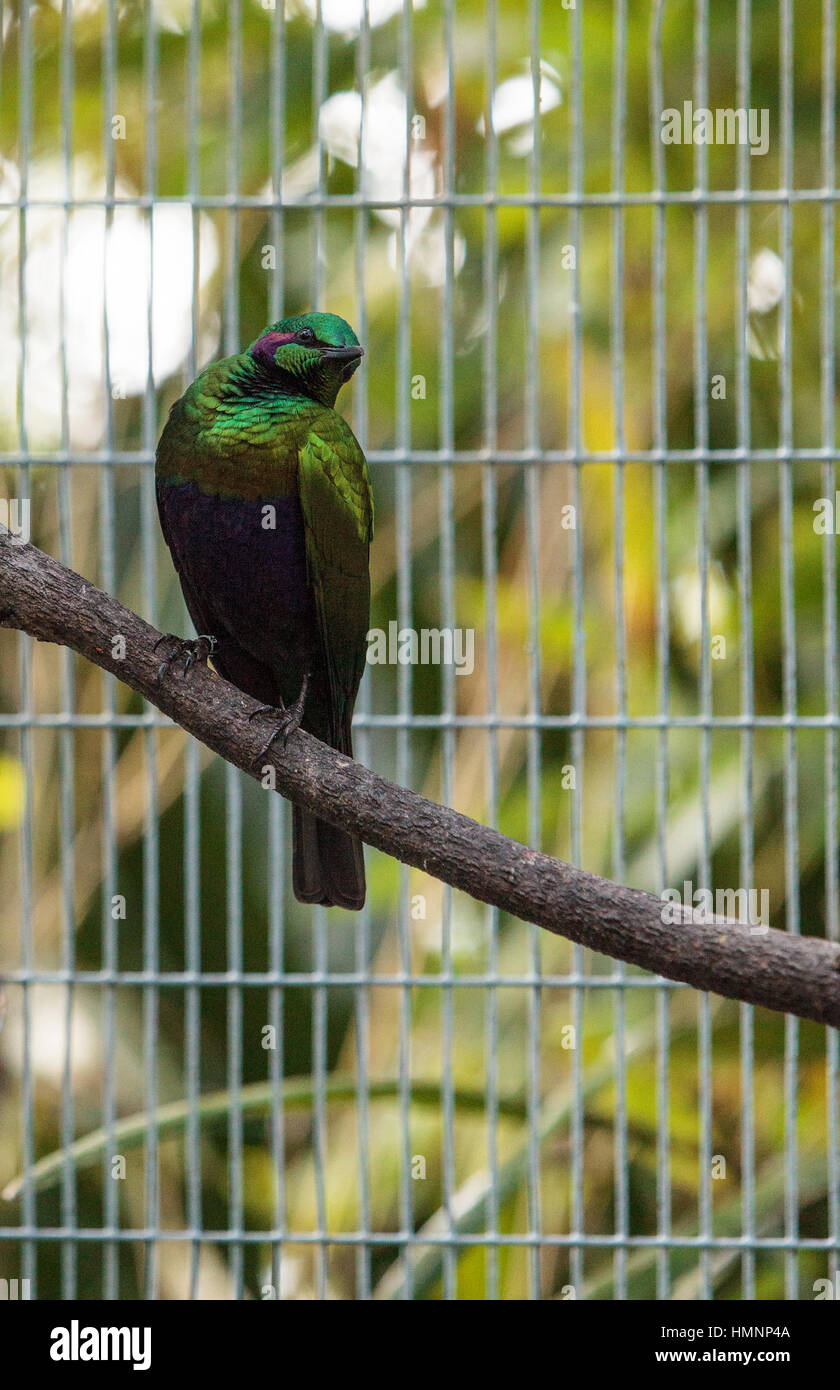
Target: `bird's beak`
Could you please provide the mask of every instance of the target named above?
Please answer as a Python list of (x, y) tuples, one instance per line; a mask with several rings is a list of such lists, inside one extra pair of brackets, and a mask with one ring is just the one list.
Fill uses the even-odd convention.
[(321, 357), (345, 363), (356, 362), (364, 355), (364, 350), (361, 346), (357, 345), (332, 346), (321, 349)]

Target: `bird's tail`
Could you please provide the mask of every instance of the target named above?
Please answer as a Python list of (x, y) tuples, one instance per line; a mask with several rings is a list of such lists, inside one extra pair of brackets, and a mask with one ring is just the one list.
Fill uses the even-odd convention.
[[(337, 906), (350, 910), (360, 910), (364, 905), (366, 893), (365, 869), (362, 843), (356, 836), (318, 819), (311, 813), (293, 804), (293, 887), (296, 898), (303, 903)], [(331, 741), (343, 753), (353, 757), (351, 727), (352, 711), (348, 711)]]
[(312, 813), (294, 804), (293, 809), (293, 885), (296, 898), (303, 903), (342, 907), (351, 910), (360, 910), (364, 904), (366, 892), (365, 873), (362, 845), (357, 837), (316, 818)]

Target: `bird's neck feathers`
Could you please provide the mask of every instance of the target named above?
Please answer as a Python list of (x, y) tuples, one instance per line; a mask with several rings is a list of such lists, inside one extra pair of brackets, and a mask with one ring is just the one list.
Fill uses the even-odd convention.
[(246, 389), (250, 386), (262, 397), (274, 397), (288, 403), (292, 412), (313, 404), (329, 408), (334, 408), (339, 391), (343, 383), (343, 369), (327, 359), (320, 365), (310, 366), (306, 376), (282, 369), (253, 350), (242, 353), (243, 365), (240, 372), (239, 380)]
[(306, 384), (299, 378), (289, 373), (278, 371), (276, 367), (271, 370), (247, 351), (228, 360), (229, 367), (221, 382), (220, 399), (241, 403), (244, 407), (251, 403), (264, 407), (268, 404), (279, 406), (282, 414), (284, 406), (292, 413), (318, 403), (305, 389)]

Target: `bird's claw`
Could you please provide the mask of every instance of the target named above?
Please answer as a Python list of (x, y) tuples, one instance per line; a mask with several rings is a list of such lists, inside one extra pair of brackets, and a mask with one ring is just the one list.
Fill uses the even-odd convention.
[(284, 749), (287, 744), (289, 736), (299, 729), (303, 715), (310, 674), (305, 673), (299, 695), (289, 707), (278, 707), (270, 705), (261, 705), (249, 715), (249, 722), (259, 715), (270, 714), (275, 717), (275, 724), (269, 737), (254, 759), (257, 764), (265, 756), (277, 738), (282, 736)]
[(179, 657), (183, 658), (183, 675), (188, 674), (194, 664), (205, 663), (218, 646), (217, 638), (207, 634), (201, 634), (195, 639), (182, 639), (172, 634), (166, 634), (159, 639), (154, 648), (155, 652), (165, 642), (172, 644), (172, 648), (158, 668), (157, 679), (159, 684), (172, 665)]

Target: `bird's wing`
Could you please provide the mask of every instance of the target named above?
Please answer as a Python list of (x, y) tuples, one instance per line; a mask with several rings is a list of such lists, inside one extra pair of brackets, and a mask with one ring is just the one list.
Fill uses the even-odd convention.
[(299, 493), (304, 520), (308, 577), (314, 593), (319, 632), (327, 665), (336, 746), (343, 746), (348, 733), (351, 710), (365, 666), (370, 596), (369, 571), (369, 547), (373, 532), (373, 503), (364, 453), (344, 418), (329, 409), (315, 418), (299, 451)]
[(165, 475), (170, 463), (168, 430), (165, 429), (159, 443), (157, 453), (156, 499), (161, 530), (179, 578), (187, 607), (197, 632), (207, 632), (210, 626), (206, 606), (201, 603), (197, 592), (192, 583), (178, 542), (174, 518), (170, 513), (170, 500), (165, 481)]
[(277, 698), (276, 683), (271, 669), (241, 645), (227, 618), (209, 588), (196, 581), (190, 566), (189, 530), (194, 524), (189, 512), (179, 508), (177, 497), (167, 486), (167, 476), (178, 473), (177, 432), (181, 417), (182, 402), (178, 402), (170, 413), (170, 420), (161, 437), (157, 452), (156, 496), (162, 533), (170, 551), (189, 613), (197, 633), (212, 635), (218, 643), (212, 658), (213, 667), (226, 679), (261, 702), (274, 703)]

